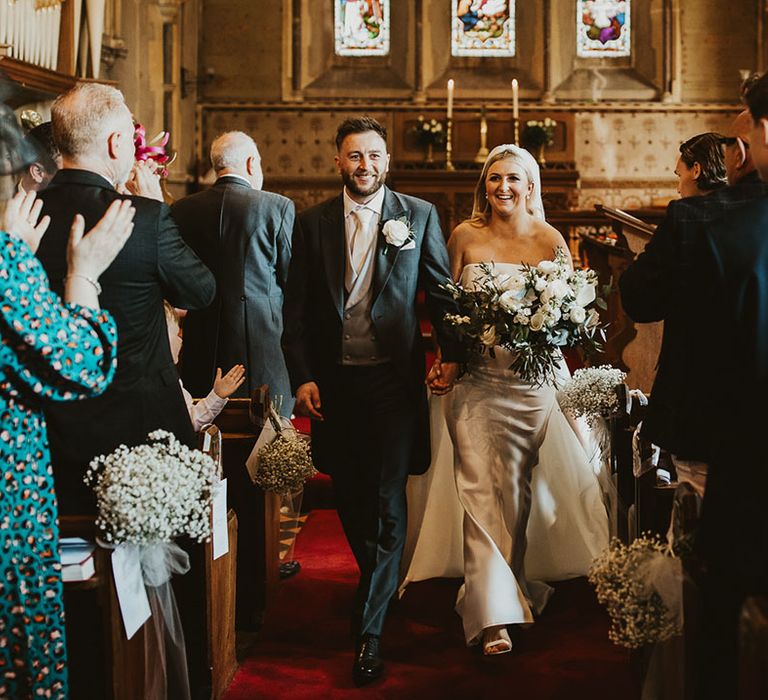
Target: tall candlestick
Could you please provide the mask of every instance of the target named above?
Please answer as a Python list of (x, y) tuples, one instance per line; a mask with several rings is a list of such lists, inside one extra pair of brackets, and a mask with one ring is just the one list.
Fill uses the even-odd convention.
[(517, 120), (519, 117), (519, 93), (518, 95), (519, 88), (518, 81), (516, 78), (512, 80), (513, 104), (513, 118)]
[(453, 109), (454, 87), (455, 84), (453, 79), (449, 79), (447, 85), (447, 119), (451, 121), (453, 114)]

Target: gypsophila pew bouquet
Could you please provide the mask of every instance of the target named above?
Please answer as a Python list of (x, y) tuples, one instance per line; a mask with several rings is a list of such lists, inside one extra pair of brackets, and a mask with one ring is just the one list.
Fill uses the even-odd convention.
[(254, 460), (248, 466), (255, 484), (265, 491), (271, 491), (283, 496), (300, 490), (306, 481), (317, 473), (312, 461), (309, 443), (300, 436), (287, 419), (281, 418), (275, 406), (272, 406), (268, 417), (269, 421), (259, 439), (249, 460)]
[(576, 370), (571, 378), (565, 382), (559, 394), (558, 399), (561, 409), (575, 418), (585, 417), (590, 427), (595, 428), (600, 418), (609, 418), (620, 410), (618, 389), (626, 377), (626, 373), (609, 365), (602, 365), (597, 367), (584, 368)]
[(482, 272), (468, 287), (453, 281), (443, 286), (455, 299), (460, 309), (460, 314), (446, 314), (445, 319), (470, 346), (473, 351), (494, 355), (494, 347), (501, 346), (516, 355), (510, 367), (529, 383), (540, 385), (553, 380), (561, 357), (560, 348), (577, 347), (587, 354), (598, 351), (605, 336), (595, 305), (605, 309), (605, 302), (598, 294), (597, 274), (591, 269), (571, 269), (566, 254), (557, 249), (554, 260), (544, 260), (536, 266), (526, 265), (517, 273), (498, 273), (492, 263), (480, 265)]
[(682, 632), (682, 570), (679, 558), (672, 556), (671, 548), (654, 535), (645, 534), (626, 545), (616, 539), (612, 540), (608, 548), (593, 561), (587, 578), (595, 588), (598, 601), (605, 606), (611, 620), (609, 638), (613, 643), (632, 649), (665, 640)]
[(210, 512), (213, 486), (217, 478), (215, 463), (210, 457), (181, 443), (170, 432), (158, 430), (148, 434), (148, 443), (129, 448), (122, 444), (108, 456), (99, 456), (91, 462), (84, 478), (86, 484), (91, 485), (96, 495), (99, 514), (95, 522), (103, 532), (106, 541), (114, 544), (125, 543), (144, 545), (171, 541), (178, 536), (186, 535), (200, 542), (210, 537)]

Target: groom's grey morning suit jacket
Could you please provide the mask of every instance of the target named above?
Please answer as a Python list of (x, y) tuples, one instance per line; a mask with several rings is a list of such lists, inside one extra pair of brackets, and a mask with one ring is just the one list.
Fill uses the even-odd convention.
[[(444, 326), (443, 317), (446, 312), (455, 313), (456, 307), (450, 295), (441, 287), (450, 277), (446, 246), (436, 210), (431, 203), (386, 189), (374, 252), (371, 311), (371, 318), (379, 344), (397, 371), (401, 373), (417, 407), (420, 426), (412, 452), (411, 473), (422, 473), (429, 465), (429, 429), (425, 385), (425, 361), (417, 310), (417, 290), (423, 287), (432, 322), (436, 329), (444, 361), (459, 361), (462, 355), (461, 343)], [(293, 252), (285, 301), (283, 346), (293, 391), (310, 380), (318, 384), (322, 401), (324, 390), (341, 361), (344, 317), (346, 242), (342, 194), (298, 214), (293, 240)], [(313, 423), (313, 457), (318, 468), (326, 472), (334, 466), (336, 448), (344, 443), (344, 426), (317, 422)], [(412, 248), (408, 242), (399, 248), (386, 243), (382, 231), (385, 222), (405, 218), (409, 223), (414, 235)]]

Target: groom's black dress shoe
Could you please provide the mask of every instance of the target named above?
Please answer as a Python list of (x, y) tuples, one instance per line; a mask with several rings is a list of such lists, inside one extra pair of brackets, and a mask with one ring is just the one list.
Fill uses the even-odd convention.
[(379, 653), (379, 648), (380, 638), (376, 635), (364, 634), (358, 646), (352, 673), (354, 683), (358, 686), (360, 686), (373, 682), (382, 676), (384, 670), (384, 666)]

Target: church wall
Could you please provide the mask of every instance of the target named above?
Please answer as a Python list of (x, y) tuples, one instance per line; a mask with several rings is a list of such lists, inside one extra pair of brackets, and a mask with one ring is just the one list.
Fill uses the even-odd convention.
[(336, 189), (332, 139), (336, 124), (347, 115), (366, 112), (380, 117), (392, 130), (394, 167), (413, 158), (401, 148), (403, 114), (440, 116), (445, 110), (445, 80), (456, 78), (456, 114), (478, 115), (482, 106), (502, 112), (511, 110), (510, 78), (518, 75), (521, 83), (521, 122), (531, 114), (568, 117), (565, 136), (569, 148), (549, 160), (572, 160), (582, 179), (575, 206), (588, 209), (598, 201), (625, 207), (648, 206), (675, 195), (674, 167), (678, 143), (701, 131), (725, 131), (738, 106), (739, 71), (764, 68), (767, 53), (762, 44), (766, 10), (758, 0), (731, 0), (726, 14), (718, 0), (655, 0), (634, 3), (635, 42), (632, 59), (616, 65), (603, 58), (593, 65), (575, 57), (575, 41), (566, 36), (575, 0), (517, 3), (518, 56), (507, 59), (473, 59), (450, 57), (448, 9), (451, 4), (440, 0), (393, 0), (392, 56), (356, 59), (333, 56), (332, 4), (301, 0), (203, 0), (201, 12), (199, 68), (215, 75), (199, 89), (199, 116), (196, 126), (198, 164), (192, 177), (202, 178), (208, 169), (206, 148), (217, 132), (240, 127), (255, 137), (264, 157), (266, 183), (309, 203)]

